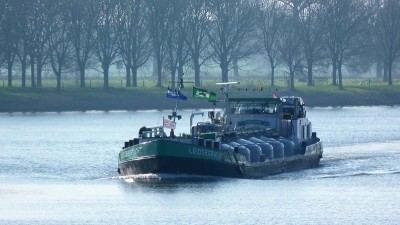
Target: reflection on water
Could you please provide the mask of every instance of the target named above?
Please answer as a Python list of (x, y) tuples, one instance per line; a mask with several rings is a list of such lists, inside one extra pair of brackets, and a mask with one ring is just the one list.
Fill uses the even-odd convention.
[(211, 182), (220, 180), (225, 178), (220, 178), (212, 176), (203, 176), (187, 174), (167, 174), (161, 173), (163, 174), (143, 174), (135, 175), (119, 176), (116, 178), (122, 179), (128, 183), (151, 182), (156, 182), (154, 183), (161, 182)]
[(128, 176), (119, 177), (124, 190), (130, 192), (145, 192), (168, 193), (177, 193), (181, 192), (200, 193), (198, 194), (211, 192), (214, 190), (224, 182), (228, 182), (229, 178), (210, 177), (204, 176), (183, 175), (163, 174), (159, 175), (149, 174), (144, 175)]

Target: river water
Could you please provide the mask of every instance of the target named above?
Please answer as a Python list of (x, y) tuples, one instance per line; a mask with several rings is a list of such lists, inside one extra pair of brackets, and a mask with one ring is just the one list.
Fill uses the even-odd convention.
[[(272, 176), (259, 180), (250, 180), (188, 176), (142, 176), (124, 179), (117, 175), (117, 156), (123, 142), (136, 136), (140, 126), (158, 126), (168, 111), (137, 111), (34, 113), (0, 113), (0, 224), (400, 224), (400, 107), (371, 107), (316, 108), (309, 108), (306, 113), (312, 121), (314, 130), (324, 142), (324, 156), (318, 168)], [(175, 134), (184, 133), (188, 128), (190, 111), (182, 111), (183, 119), (178, 122)], [(198, 116), (195, 121), (205, 121), (206, 117)]]

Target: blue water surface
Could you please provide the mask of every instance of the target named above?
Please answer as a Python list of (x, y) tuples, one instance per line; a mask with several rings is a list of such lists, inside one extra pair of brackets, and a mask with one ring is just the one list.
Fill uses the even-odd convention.
[[(163, 116), (169, 115), (167, 111), (137, 111), (34, 113), (0, 113), (0, 224), (397, 224), (400, 219), (400, 107), (377, 106), (373, 107), (315, 108), (307, 109), (307, 115), (313, 123), (313, 129), (324, 142), (324, 156), (320, 167), (272, 176), (259, 180), (249, 180), (182, 175), (176, 176), (166, 174), (119, 177), (117, 171), (117, 156), (123, 142), (136, 136), (139, 127), (161, 125)], [(188, 132), (190, 111), (182, 111), (183, 120), (178, 121), (176, 134)], [(198, 116), (195, 121), (206, 121), (206, 117)]]

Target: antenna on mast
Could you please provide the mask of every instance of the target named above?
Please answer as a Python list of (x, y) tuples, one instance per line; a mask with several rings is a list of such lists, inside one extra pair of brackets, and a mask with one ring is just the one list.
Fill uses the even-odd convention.
[(239, 84), (241, 82), (237, 81), (232, 81), (234, 82), (226, 82), (216, 83), (216, 85), (219, 85), (223, 86), (223, 93), (224, 93), (226, 98), (228, 98), (228, 97), (230, 90), (231, 85), (235, 84)]
[[(229, 109), (229, 103), (228, 99), (231, 86), (232, 85), (241, 83), (239, 81), (235, 81), (233, 82), (226, 82), (216, 83), (216, 85), (220, 85), (223, 86), (222, 92), (225, 94), (225, 108), (228, 109)], [(226, 110), (225, 112), (228, 117), (229, 117), (230, 113), (230, 110)], [(224, 123), (224, 129), (228, 129), (227, 123)]]

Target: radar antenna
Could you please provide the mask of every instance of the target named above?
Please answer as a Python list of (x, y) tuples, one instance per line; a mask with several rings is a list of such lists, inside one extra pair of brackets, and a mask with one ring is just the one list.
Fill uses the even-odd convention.
[(223, 86), (222, 91), (225, 95), (226, 98), (228, 98), (231, 87), (231, 85), (235, 84), (239, 84), (241, 82), (235, 81), (231, 82), (226, 82), (216, 83), (216, 85), (219, 85)]

